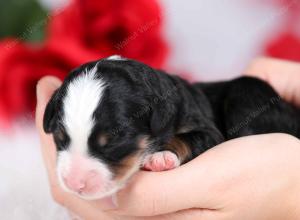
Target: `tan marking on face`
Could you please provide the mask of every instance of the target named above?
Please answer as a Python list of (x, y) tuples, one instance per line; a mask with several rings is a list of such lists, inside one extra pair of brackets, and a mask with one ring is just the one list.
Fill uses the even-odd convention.
[(191, 156), (191, 150), (189, 146), (183, 141), (180, 139), (176, 137), (173, 137), (166, 146), (166, 150), (169, 150), (176, 153), (179, 158), (180, 162), (183, 163), (187, 161)]
[(144, 136), (144, 137), (140, 139), (138, 144), (139, 148), (140, 149), (144, 149), (148, 148), (150, 144), (149, 141), (148, 136)]
[(115, 173), (116, 173), (114, 180), (122, 182), (127, 180), (129, 178), (136, 172), (139, 170), (142, 163), (144, 153), (147, 148), (148, 148), (149, 144), (148, 137), (144, 136), (146, 137), (141, 138), (138, 143), (139, 149), (138, 151), (133, 154), (125, 158), (120, 162), (116, 168), (113, 168)]
[(108, 142), (108, 135), (106, 134), (101, 134), (100, 136), (99, 134), (98, 141), (99, 145), (100, 143), (100, 146), (105, 146)]
[(63, 141), (64, 141), (66, 137), (62, 129), (63, 128), (58, 127), (60, 128), (55, 132), (55, 134), (58, 140)]
[(126, 181), (127, 177), (128, 178), (135, 172), (140, 169), (141, 159), (142, 159), (141, 154), (137, 153), (122, 160), (118, 167), (118, 168), (115, 169), (116, 174), (114, 179), (118, 181)]

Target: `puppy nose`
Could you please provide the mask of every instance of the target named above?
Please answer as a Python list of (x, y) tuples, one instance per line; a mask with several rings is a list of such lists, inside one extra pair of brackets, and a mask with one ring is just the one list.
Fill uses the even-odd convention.
[(69, 176), (68, 177), (64, 177), (64, 181), (67, 187), (71, 190), (77, 192), (82, 192), (84, 190), (85, 186), (86, 186), (85, 181), (84, 179), (77, 178)]
[(101, 181), (100, 174), (93, 170), (90, 170), (90, 171), (78, 173), (75, 175), (70, 174), (63, 178), (64, 181), (66, 186), (71, 190), (80, 194), (84, 193), (85, 194), (89, 194), (100, 189), (101, 185)]

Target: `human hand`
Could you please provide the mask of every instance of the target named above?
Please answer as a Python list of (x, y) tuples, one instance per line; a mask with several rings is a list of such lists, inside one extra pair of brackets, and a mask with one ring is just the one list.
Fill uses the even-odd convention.
[(262, 57), (254, 60), (248, 67), (245, 71), (246, 75), (257, 77), (268, 82), (280, 95), (283, 98), (287, 101), (292, 103), (300, 107), (300, 64), (295, 62), (288, 61), (277, 59)]
[(121, 215), (151, 216), (177, 212), (181, 210), (180, 214), (172, 219), (209, 220), (262, 220), (266, 219), (279, 220), (300, 219), (300, 176), (299, 172), (300, 164), (299, 158), (300, 154), (300, 144), (299, 140), (291, 136), (283, 134), (268, 134), (241, 138), (226, 142), (206, 152), (192, 161), (174, 170), (160, 173), (140, 173), (129, 186), (118, 194), (119, 207), (114, 213)]
[[(48, 82), (42, 81), (39, 86), (43, 88), (44, 100), (39, 99), (39, 105), (37, 109), (37, 124), (40, 132), (45, 162), (47, 167), (53, 195), (56, 200), (85, 219), (139, 219), (137, 218), (124, 216), (151, 216), (156, 215), (156, 217), (141, 217), (140, 219), (218, 219), (296, 219), (300, 208), (296, 206), (299, 204), (299, 170), (300, 166), (297, 161), (300, 154), (300, 145), (298, 140), (288, 135), (279, 134), (265, 135), (242, 138), (227, 142), (205, 153), (189, 163), (171, 171), (159, 173), (140, 172), (126, 188), (117, 194), (118, 207), (113, 210), (102, 212), (101, 209), (111, 209), (109, 205), (98, 202), (90, 202), (84, 201), (63, 192), (57, 184), (55, 172), (55, 147), (51, 137), (43, 133), (41, 123), (44, 107), (53, 90)], [(54, 87), (58, 87), (59, 82)], [(288, 145), (288, 148), (282, 147)]]

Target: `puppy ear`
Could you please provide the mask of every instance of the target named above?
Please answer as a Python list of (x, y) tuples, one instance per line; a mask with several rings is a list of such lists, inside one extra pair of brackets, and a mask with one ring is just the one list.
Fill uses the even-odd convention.
[(169, 131), (173, 131), (176, 117), (176, 109), (174, 105), (166, 102), (167, 101), (161, 101), (155, 105), (153, 109), (151, 118), (150, 123), (151, 130), (153, 135), (156, 136), (161, 135)]
[(47, 105), (44, 113), (43, 122), (43, 128), (46, 133), (51, 133), (56, 129), (57, 125), (58, 117), (59, 105), (59, 101), (60, 95), (59, 97), (60, 89), (57, 89), (54, 93)]

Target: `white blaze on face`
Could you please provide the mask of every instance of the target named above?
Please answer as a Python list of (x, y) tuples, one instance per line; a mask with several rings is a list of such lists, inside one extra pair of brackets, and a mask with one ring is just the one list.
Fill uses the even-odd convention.
[(66, 130), (70, 137), (72, 142), (70, 147), (74, 150), (84, 154), (87, 150), (87, 144), (88, 138), (92, 129), (94, 125), (93, 114), (95, 110), (99, 104), (104, 92), (105, 87), (104, 82), (100, 79), (96, 79), (97, 65), (91, 70), (81, 75), (74, 80), (70, 83), (64, 101), (63, 105), (64, 113), (64, 123)]
[(127, 60), (119, 55), (113, 55), (105, 59), (110, 60), (114, 60), (118, 61), (122, 60), (126, 61), (124, 60)]
[(108, 189), (111, 182), (112, 174), (104, 163), (97, 159), (93, 158), (88, 155), (88, 139), (94, 125), (93, 115), (101, 100), (105, 89), (105, 85), (102, 79), (96, 78), (97, 67), (96, 65), (93, 69), (82, 74), (70, 83), (67, 89), (63, 104), (64, 114), (63, 122), (66, 130), (70, 138), (70, 144), (67, 150), (59, 152), (58, 159), (57, 169), (59, 181), (64, 189), (80, 195), (84, 198), (97, 198), (102, 196)]

